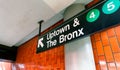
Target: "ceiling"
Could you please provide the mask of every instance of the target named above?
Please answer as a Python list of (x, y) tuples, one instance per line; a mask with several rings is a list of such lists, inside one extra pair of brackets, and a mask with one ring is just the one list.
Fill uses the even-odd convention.
[(18, 46), (25, 42), (39, 33), (38, 32), (39, 27), (38, 23), (40, 20), (44, 20), (45, 21), (42, 25), (42, 31), (44, 30), (55, 23), (56, 22), (63, 18), (63, 14), (62, 14), (64, 9), (74, 3), (77, 3), (86, 4), (88, 3), (93, 0), (0, 0), (0, 44), (12, 47), (13, 46)]

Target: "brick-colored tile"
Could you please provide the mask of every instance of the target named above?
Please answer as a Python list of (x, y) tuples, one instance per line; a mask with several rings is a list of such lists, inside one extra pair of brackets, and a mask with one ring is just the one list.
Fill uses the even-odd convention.
[(97, 53), (98, 51), (98, 56), (103, 55), (104, 55), (104, 53), (102, 43), (101, 41), (97, 41), (96, 43)]
[(92, 35), (90, 36), (92, 44), (92, 48), (95, 49), (96, 48), (94, 35)]
[(95, 42), (94, 34), (92, 34), (91, 36), (90, 34), (91, 41), (94, 42)]
[(100, 63), (99, 62), (98, 55), (97, 54), (97, 50), (95, 49), (93, 49), (94, 59), (96, 64)]
[(115, 31), (119, 42), (120, 44), (120, 25), (116, 27), (115, 26)]
[(106, 61), (104, 56), (99, 56), (99, 62), (101, 70), (108, 70), (107, 67)]
[(112, 51), (110, 47), (111, 46), (105, 46), (104, 49), (106, 60), (108, 62), (113, 62), (114, 61)]
[(108, 37), (112, 37), (116, 35), (115, 34), (114, 28), (111, 28), (107, 30), (108, 36)]
[(101, 40), (100, 35), (100, 33), (95, 33), (94, 35), (95, 41), (100, 41)]
[(96, 49), (96, 43), (94, 41), (92, 44), (92, 48), (95, 49)]
[(120, 70), (120, 53), (115, 53), (114, 56), (117, 67), (117, 70)]
[(101, 70), (100, 67), (100, 65), (98, 64), (96, 64), (96, 70)]
[(96, 47), (96, 45), (94, 35), (91, 35), (91, 36), (92, 48), (95, 49)]
[(101, 38), (103, 46), (109, 45), (109, 43), (108, 36), (106, 31), (102, 32), (101, 33)]
[(112, 50), (115, 54), (115, 52), (120, 52), (120, 48), (117, 40), (116, 37), (113, 37), (109, 38), (112, 49)]
[(108, 69), (111, 70), (117, 70), (116, 67), (115, 63), (108, 63)]

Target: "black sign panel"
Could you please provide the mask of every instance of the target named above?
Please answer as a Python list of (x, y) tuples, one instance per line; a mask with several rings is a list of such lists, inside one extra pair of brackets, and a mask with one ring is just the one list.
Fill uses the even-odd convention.
[(57, 47), (57, 46), (71, 41), (76, 39), (84, 37), (93, 33), (101, 30), (106, 28), (120, 23), (120, 1), (118, 0), (107, 0), (103, 1), (91, 8), (83, 11), (83, 12), (80, 13), (71, 18), (56, 28), (43, 35), (39, 37), (37, 49), (37, 53), (40, 52), (45, 51), (52, 48)]

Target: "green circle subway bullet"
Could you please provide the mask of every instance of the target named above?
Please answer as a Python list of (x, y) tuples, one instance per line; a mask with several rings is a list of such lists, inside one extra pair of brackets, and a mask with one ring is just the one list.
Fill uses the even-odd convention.
[(96, 21), (99, 17), (100, 15), (100, 11), (97, 9), (91, 9), (93, 10), (89, 11), (86, 17), (86, 18), (88, 22), (92, 22)]
[(119, 9), (120, 5), (120, 1), (118, 0), (109, 0), (103, 5), (102, 9), (103, 13), (107, 14), (111, 14), (115, 12)]

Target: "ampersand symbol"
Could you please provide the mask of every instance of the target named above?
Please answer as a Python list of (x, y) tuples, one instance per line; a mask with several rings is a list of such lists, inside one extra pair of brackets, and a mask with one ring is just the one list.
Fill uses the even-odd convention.
[(79, 25), (80, 25), (78, 18), (75, 18), (74, 21), (73, 27), (75, 27)]

